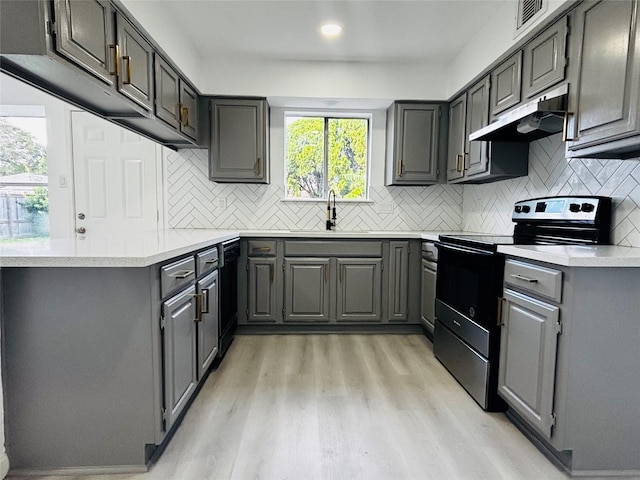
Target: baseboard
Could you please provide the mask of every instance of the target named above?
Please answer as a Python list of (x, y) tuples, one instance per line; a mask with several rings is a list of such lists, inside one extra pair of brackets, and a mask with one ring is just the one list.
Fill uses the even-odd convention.
[(236, 334), (241, 335), (258, 335), (281, 334), (420, 334), (424, 331), (421, 324), (395, 324), (373, 325), (337, 325), (333, 324), (285, 325), (280, 324), (266, 325), (245, 325), (237, 326)]
[(0, 478), (4, 479), (7, 475), (9, 471), (10, 466), (8, 457), (6, 453), (4, 453), (0, 455)]
[(147, 467), (143, 465), (116, 465), (112, 466), (93, 466), (73, 467), (61, 468), (39, 469), (13, 469), (10, 471), (12, 476), (25, 476), (29, 477), (36, 476), (70, 476), (93, 475), (139, 473), (144, 473), (148, 471)]

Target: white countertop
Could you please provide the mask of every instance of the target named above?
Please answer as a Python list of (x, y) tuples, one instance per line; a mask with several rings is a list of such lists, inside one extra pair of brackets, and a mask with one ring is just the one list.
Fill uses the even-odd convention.
[(498, 252), (507, 255), (570, 267), (640, 267), (640, 248), (621, 246), (604, 245), (594, 246), (567, 246), (545, 245), (535, 245), (523, 246), (498, 246)]
[(145, 267), (218, 243), (234, 238), (244, 237), (301, 238), (315, 238), (328, 239), (332, 238), (373, 239), (395, 238), (436, 240), (441, 232), (348, 231), (304, 230), (259, 230), (233, 231), (210, 229), (167, 229), (159, 232), (145, 232), (130, 234), (126, 236), (118, 235), (103, 237), (77, 237), (66, 239), (46, 239), (28, 242), (19, 242), (9, 245), (0, 245), (0, 267)]
[[(158, 232), (146, 232), (97, 238), (77, 238), (35, 241), (5, 245), (0, 244), (0, 266), (5, 267), (145, 267), (231, 239), (241, 237), (252, 237), (326, 239), (336, 238), (357, 239), (403, 239), (436, 240), (440, 234), (471, 233), (463, 232), (376, 231), (278, 230), (252, 230), (234, 231), (210, 229), (169, 229)], [(640, 267), (640, 248), (617, 246), (498, 246), (498, 252), (508, 255), (571, 267)]]
[(168, 229), (157, 232), (145, 232), (130, 234), (126, 236), (116, 235), (104, 237), (94, 237), (47, 240), (19, 243), (8, 246), (0, 244), (0, 266), (5, 267), (144, 267), (218, 243), (238, 237), (239, 233), (235, 231), (203, 229)]

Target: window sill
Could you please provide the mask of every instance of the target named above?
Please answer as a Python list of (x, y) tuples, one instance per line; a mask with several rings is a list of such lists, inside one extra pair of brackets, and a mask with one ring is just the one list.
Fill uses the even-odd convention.
[[(328, 199), (299, 199), (285, 198), (280, 200), (281, 202), (286, 203), (319, 203), (326, 204)], [(375, 203), (375, 201), (368, 199), (337, 199), (335, 204), (354, 204), (358, 203), (371, 204)], [(334, 200), (331, 200), (332, 205)]]

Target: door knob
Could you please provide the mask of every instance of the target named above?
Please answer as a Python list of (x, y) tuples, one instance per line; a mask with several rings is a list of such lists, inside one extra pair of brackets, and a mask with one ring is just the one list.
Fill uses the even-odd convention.
[(77, 217), (79, 218), (77, 219), (84, 220), (85, 218), (85, 214), (83, 213), (78, 213)]
[(75, 229), (78, 234), (85, 234), (86, 232), (86, 228), (84, 227), (79, 227)]

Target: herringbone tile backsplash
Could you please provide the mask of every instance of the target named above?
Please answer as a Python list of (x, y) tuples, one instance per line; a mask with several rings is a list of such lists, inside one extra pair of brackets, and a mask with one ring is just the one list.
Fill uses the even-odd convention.
[(640, 247), (640, 160), (565, 159), (565, 147), (559, 134), (531, 143), (529, 157), (529, 176), (483, 185), (468, 185), (464, 187), (463, 217), (462, 224), (464, 230), (501, 234), (510, 234), (514, 231), (511, 219), (511, 210), (515, 201), (549, 195), (593, 195), (613, 197), (613, 243), (623, 245)]
[[(338, 213), (338, 228), (344, 230), (405, 230), (436, 231), (459, 230), (503, 234), (512, 234), (511, 209), (514, 201), (546, 195), (572, 194), (613, 196), (614, 200), (614, 220), (613, 239), (616, 244), (640, 247), (640, 160), (567, 160), (564, 155), (564, 146), (558, 134), (530, 144), (529, 176), (485, 185), (440, 185), (429, 187), (395, 187), (373, 186), (370, 190), (370, 203), (340, 203)], [(207, 154), (205, 150), (182, 150), (175, 152), (166, 150), (166, 195), (168, 222), (170, 228), (277, 229), (323, 229), (326, 212), (324, 203), (282, 201), (284, 190), (282, 185), (218, 184), (208, 180)]]

